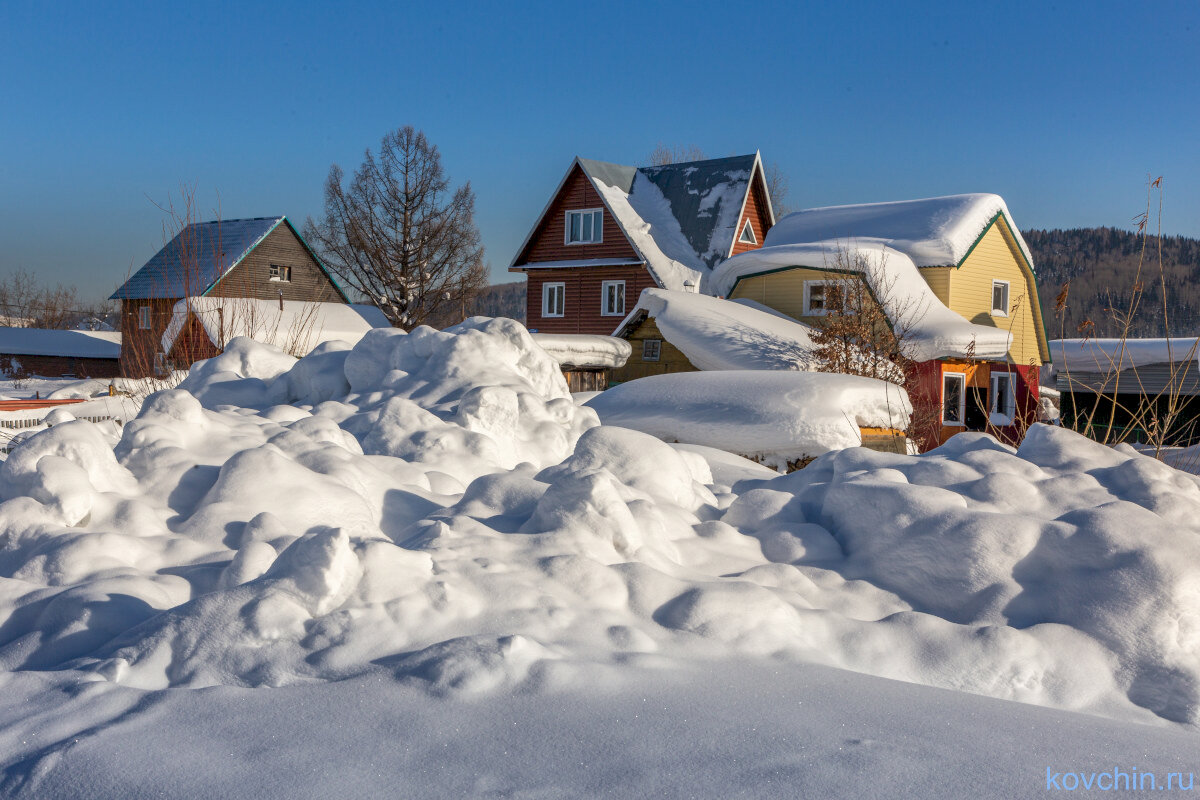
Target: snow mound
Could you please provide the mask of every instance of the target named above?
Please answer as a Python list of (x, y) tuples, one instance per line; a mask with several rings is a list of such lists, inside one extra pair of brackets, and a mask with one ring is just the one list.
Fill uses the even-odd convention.
[[(292, 363), (258, 343), (237, 343), (177, 389), (153, 394), (122, 431), (79, 420), (62, 422), (25, 440), (0, 469), (0, 670), (55, 671), (54, 680), (88, 697), (139, 697), (132, 690), (218, 686), (273, 687), (367, 677), (440, 697), (586, 690), (606, 674), (724, 661), (751, 669), (772, 659), (819, 664), (928, 685), (1146, 722), (1200, 722), (1200, 482), (1129, 449), (1107, 449), (1065, 430), (1035, 425), (1018, 451), (982, 435), (963, 434), (923, 457), (850, 449), (830, 451), (802, 470), (780, 477), (704, 448), (674, 446), (640, 431), (597, 424), (593, 412), (573, 404), (556, 362), (512, 320), (473, 319), (447, 330), (372, 331), (350, 350), (329, 349)], [(773, 397), (777, 413), (843, 404), (842, 430), (897, 422), (879, 392), (836, 375), (711, 372), (690, 377), (730, 403)], [(680, 394), (718, 429), (732, 418)], [(134, 705), (97, 700), (95, 724), (104, 724), (104, 710)]]
[(618, 335), (632, 328), (633, 324), (644, 315), (651, 317), (668, 342), (677, 347), (699, 370), (802, 370), (810, 367), (813, 345), (810, 327), (779, 314), (747, 303), (733, 302), (695, 293), (654, 289), (644, 289), (630, 314), (617, 329)]
[(647, 377), (616, 386), (587, 402), (605, 425), (616, 425), (635, 429), (665, 440), (701, 445), (752, 457), (776, 467), (838, 449), (861, 445), (861, 427), (905, 430), (912, 407), (903, 388), (871, 378), (833, 374), (760, 371), (716, 371), (667, 374)]

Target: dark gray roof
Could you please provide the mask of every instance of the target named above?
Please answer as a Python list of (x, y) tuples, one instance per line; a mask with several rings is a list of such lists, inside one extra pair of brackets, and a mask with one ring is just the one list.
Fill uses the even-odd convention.
[(631, 191), (638, 168), (611, 163), (582, 158), (578, 158), (578, 162), (590, 178), (601, 180), (606, 184), (620, 189), (627, 194)]
[(191, 223), (123, 284), (109, 299), (164, 299), (203, 295), (281, 223), (287, 222), (284, 216), (231, 220)]

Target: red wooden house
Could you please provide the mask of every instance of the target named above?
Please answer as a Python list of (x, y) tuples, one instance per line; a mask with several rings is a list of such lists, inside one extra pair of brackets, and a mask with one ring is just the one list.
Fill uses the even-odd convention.
[(527, 274), (527, 326), (531, 331), (547, 333), (611, 334), (644, 289), (654, 287), (705, 292), (712, 269), (729, 257), (758, 247), (775, 221), (760, 156), (756, 154), (648, 167), (630, 167), (576, 157), (511, 263), (509, 271)]

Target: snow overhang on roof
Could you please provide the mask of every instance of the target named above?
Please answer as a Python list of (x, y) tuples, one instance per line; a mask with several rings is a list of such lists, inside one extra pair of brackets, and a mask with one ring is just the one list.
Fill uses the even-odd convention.
[(1033, 262), (1030, 252), (1014, 222), (1003, 199), (997, 194), (973, 193), (904, 201), (849, 205), (805, 209), (785, 216), (768, 232), (764, 242), (766, 247), (838, 240), (864, 239), (877, 240), (906, 255), (918, 267), (959, 266), (985, 231), (999, 216), (1003, 216), (1013, 237), (1031, 269)]
[(0, 355), (29, 355), (108, 359), (120, 358), (121, 333), (112, 331), (58, 330), (53, 329), (0, 327)]
[(859, 237), (852, 240), (837, 240), (768, 246), (741, 254), (726, 261), (714, 271), (710, 284), (713, 294), (729, 295), (740, 280), (761, 274), (798, 268), (853, 272), (862, 275), (897, 331), (906, 355), (917, 362), (945, 358), (972, 358), (997, 360), (1006, 358), (1012, 339), (1010, 331), (970, 322), (944, 305), (927, 283), (912, 259), (883, 240)]

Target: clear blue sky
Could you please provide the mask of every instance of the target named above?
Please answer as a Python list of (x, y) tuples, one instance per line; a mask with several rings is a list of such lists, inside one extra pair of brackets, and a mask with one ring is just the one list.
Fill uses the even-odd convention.
[(696, 145), (713, 157), (759, 149), (790, 177), (789, 205), (800, 207), (982, 191), (1002, 194), (1021, 227), (1130, 226), (1144, 206), (1146, 175), (1165, 175), (1164, 231), (1200, 236), (1200, 3), (777, 3), (351, 3), (106, 4), (6, 2), (0, 11), (0, 275), (24, 266), (95, 296), (105, 294), (161, 247), (163, 215), (155, 206), (192, 183), (207, 218), (219, 204), (223, 218), (286, 214), (298, 224), (321, 211), (323, 179), (334, 161), (351, 172), (387, 130), (412, 123), (439, 145), (452, 180), (470, 180), (477, 194), (477, 218), (497, 280), (512, 280), (504, 269), (574, 155), (642, 164), (656, 144)]

